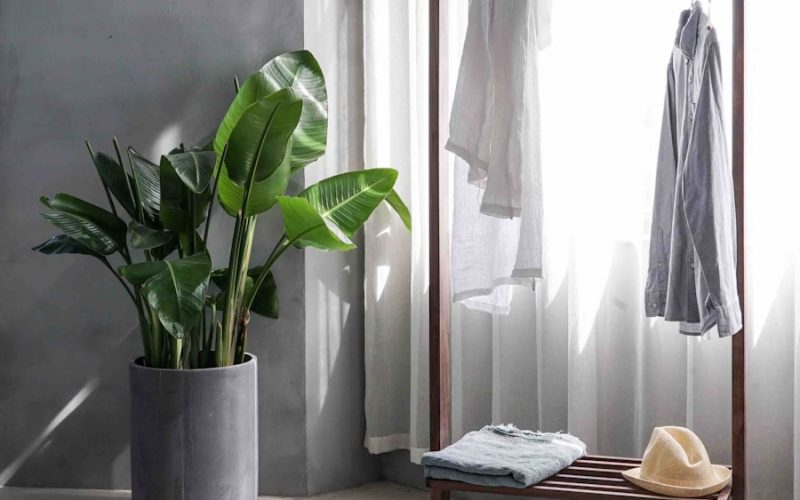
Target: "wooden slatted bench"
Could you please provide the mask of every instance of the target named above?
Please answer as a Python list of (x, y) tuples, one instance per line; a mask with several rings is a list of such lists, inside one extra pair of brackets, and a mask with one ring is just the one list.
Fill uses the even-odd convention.
[[(622, 471), (641, 466), (641, 459), (590, 455), (578, 460), (572, 465), (551, 477), (537, 484), (527, 488), (489, 487), (448, 480), (430, 479), (426, 482), (432, 490), (441, 492), (462, 491), (532, 497), (583, 499), (590, 498), (608, 500), (629, 500), (636, 499), (659, 500), (674, 500), (680, 497), (670, 497), (646, 491), (634, 485), (623, 478)], [(709, 500), (730, 500), (731, 487), (730, 485), (720, 492), (699, 498)]]

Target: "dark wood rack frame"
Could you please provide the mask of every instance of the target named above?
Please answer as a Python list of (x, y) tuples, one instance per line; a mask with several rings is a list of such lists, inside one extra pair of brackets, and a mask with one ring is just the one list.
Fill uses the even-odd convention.
[[(438, 450), (450, 444), (451, 401), (450, 384), (450, 321), (449, 258), (447, 240), (446, 214), (440, 204), (440, 195), (446, 187), (441, 184), (439, 121), (440, 101), (439, 56), (440, 0), (429, 0), (429, 201), (430, 283), (429, 296), (430, 450)], [(428, 480), (431, 500), (449, 500), (450, 491), (467, 491), (533, 497), (588, 499), (672, 499), (634, 487), (622, 478), (621, 471), (639, 465), (640, 459), (613, 457), (588, 456), (543, 482), (525, 489), (482, 487), (454, 481)], [(744, 271), (744, 84), (745, 0), (731, 0), (733, 8), (733, 52), (732, 167), (735, 192), (738, 260), (737, 273), (739, 298), (744, 318), (745, 277)], [(747, 499), (746, 387), (746, 327), (732, 340), (732, 483), (720, 493), (706, 497), (721, 500)]]

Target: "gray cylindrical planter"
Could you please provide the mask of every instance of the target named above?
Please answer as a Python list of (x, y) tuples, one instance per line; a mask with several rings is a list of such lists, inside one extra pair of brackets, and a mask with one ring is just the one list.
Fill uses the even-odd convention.
[(244, 363), (229, 367), (188, 370), (176, 370), (149, 368), (141, 365), (141, 359), (131, 362), (129, 371), (131, 400), (131, 459), (133, 500), (254, 500), (257, 496), (258, 461), (257, 410), (257, 365), (255, 356), (248, 354)]

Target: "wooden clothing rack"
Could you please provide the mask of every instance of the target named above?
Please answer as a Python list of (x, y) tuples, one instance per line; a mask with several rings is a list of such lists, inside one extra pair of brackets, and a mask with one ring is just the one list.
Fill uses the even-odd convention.
[[(441, 193), (446, 192), (446, 185), (440, 182), (440, 139), (439, 134), (440, 90), (439, 67), (440, 45), (440, 0), (429, 0), (429, 105), (430, 287), (429, 292), (430, 450), (439, 450), (450, 444), (451, 403), (450, 380), (450, 322), (449, 257), (446, 243), (448, 236), (446, 218), (440, 203)], [(587, 456), (549, 479), (526, 489), (484, 487), (454, 481), (428, 480), (431, 500), (448, 500), (450, 491), (467, 491), (533, 497), (588, 499), (670, 499), (641, 489), (625, 481), (620, 471), (640, 465), (640, 459), (598, 456)], [(733, 60), (732, 167), (735, 193), (738, 261), (737, 274), (740, 304), (744, 316), (744, 168), (744, 0), (731, 0), (733, 7)], [(746, 390), (746, 328), (732, 338), (732, 483), (720, 493), (704, 497), (722, 500), (747, 499)]]

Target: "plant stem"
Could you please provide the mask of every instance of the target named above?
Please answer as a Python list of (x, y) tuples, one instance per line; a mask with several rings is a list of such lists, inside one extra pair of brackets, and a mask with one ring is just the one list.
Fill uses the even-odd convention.
[(216, 304), (212, 304), (211, 309), (208, 328), (203, 328), (203, 338), (201, 363), (203, 367), (207, 367), (209, 362), (209, 357), (211, 352), (211, 348), (213, 343), (215, 327), (217, 323), (216, 318)]
[(88, 138), (85, 138), (85, 143), (97, 172), (102, 184), (110, 207), (113, 214), (116, 216), (117, 212), (111, 195), (108, 186), (100, 173), (100, 169), (97, 162), (95, 154), (89, 142)]
[(249, 310), (245, 310), (240, 320), (236, 345), (236, 351), (235, 363), (242, 363), (244, 360), (248, 327), (250, 319), (250, 315)]
[(148, 324), (143, 305), (137, 289), (136, 294), (135, 302), (140, 325), (140, 335), (142, 340), (145, 359), (145, 365), (149, 366), (153, 366), (153, 356), (150, 335), (150, 328)]
[(224, 366), (224, 351), (223, 342), (222, 327), (222, 323), (216, 321), (214, 329), (215, 355), (215, 366), (220, 367)]
[(181, 365), (181, 358), (183, 342), (183, 339), (170, 335), (171, 347), (171, 368), (176, 369), (180, 369)]
[[(124, 165), (120, 151), (119, 145), (116, 137), (113, 137), (112, 140), (116, 154), (119, 164), (123, 171), (123, 174), (125, 179), (129, 194), (133, 203), (137, 206), (139, 205), (139, 201), (138, 196), (136, 196), (131, 185), (130, 180)], [(129, 168), (133, 171), (133, 166), (129, 164)]]
[(196, 252), (195, 243), (195, 203), (194, 194), (189, 190), (184, 188), (184, 192), (186, 196), (186, 201), (188, 214), (187, 221), (187, 231), (188, 235), (187, 248), (188, 255), (192, 255)]
[(192, 368), (192, 353), (194, 349), (193, 335), (194, 329), (192, 331), (188, 332), (183, 340), (183, 347), (182, 352), (180, 357), (181, 361), (181, 366), (184, 368)]
[(207, 243), (213, 204), (216, 194), (219, 182), (219, 178), (222, 170), (225, 159), (227, 155), (228, 145), (226, 144), (223, 149), (217, 168), (214, 181), (214, 186), (212, 187), (211, 198), (208, 207), (203, 239), (204, 246), (207, 248)]
[(128, 265), (132, 264), (132, 260), (131, 258), (129, 249), (127, 247), (127, 243), (126, 246), (122, 248), (120, 248), (119, 252), (123, 259)]
[(138, 214), (140, 219), (138, 222), (145, 225), (143, 206), (141, 202), (141, 194), (139, 188), (139, 182), (135, 167), (133, 165), (133, 161), (130, 149), (127, 152), (127, 154), (135, 186)]
[(296, 241), (306, 234), (321, 226), (319, 225), (315, 225), (300, 233), (290, 240), (288, 238), (285, 233), (276, 245), (267, 260), (263, 266), (259, 275), (254, 283), (253, 292), (246, 306), (246, 310), (249, 310), (256, 293), (259, 289), (277, 259)]
[(153, 362), (156, 367), (164, 367), (165, 358), (162, 344), (162, 335), (160, 327), (160, 321), (156, 312), (148, 307), (151, 319), (151, 338)]
[(137, 301), (132, 292), (128, 286), (122, 278), (113, 268), (110, 264), (107, 259), (103, 258), (102, 257), (101, 261), (104, 265), (114, 276), (118, 280), (134, 303), (138, 307)]
[(254, 233), (256, 221), (256, 216), (245, 219), (241, 238), (240, 255), (236, 292), (235, 296), (236, 300), (234, 308), (235, 314), (235, 325), (231, 341), (231, 363), (233, 364), (239, 339), (238, 339), (242, 320), (250, 309), (242, 307), (246, 299), (245, 297), (246, 283), (252, 249)]
[[(243, 221), (243, 211), (239, 211), (241, 213), (237, 216), (234, 230), (232, 246), (229, 259), (227, 289), (225, 299), (225, 305), (223, 310), (222, 331), (222, 344), (223, 346), (222, 359), (227, 361), (230, 357), (229, 347), (232, 337), (232, 333), (234, 325), (236, 299), (234, 292), (237, 288), (238, 266), (240, 255), (241, 236)], [(223, 360), (221, 365), (218, 356), (218, 366), (227, 366)]]
[(256, 294), (266, 277), (275, 261), (281, 256), (290, 245), (288, 239), (285, 234), (277, 243), (273, 249), (254, 283), (253, 292), (246, 305), (246, 309), (249, 310), (252, 304), (252, 302)]

